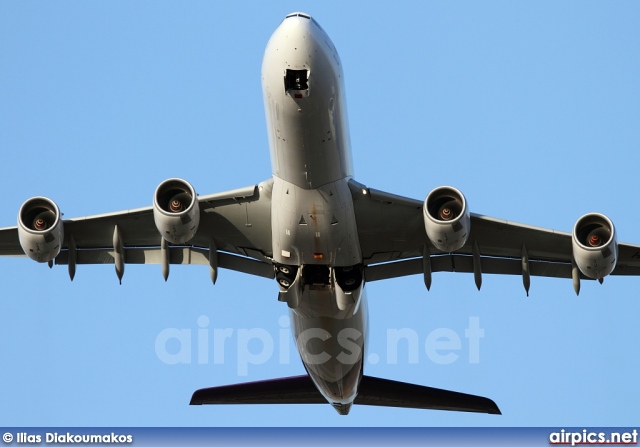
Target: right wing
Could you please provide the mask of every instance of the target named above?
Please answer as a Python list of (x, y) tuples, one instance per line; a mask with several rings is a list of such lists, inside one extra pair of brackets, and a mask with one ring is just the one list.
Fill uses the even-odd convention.
[[(526, 268), (528, 275), (567, 278), (573, 278), (576, 289), (575, 274), (581, 279), (589, 279), (577, 270), (572, 262), (572, 234), (518, 223), (471, 213), (470, 233), (464, 246), (452, 253), (444, 253), (435, 248), (426, 234), (423, 213), (423, 202), (370, 188), (351, 180), (349, 185), (352, 193), (367, 282), (416, 274), (425, 274), (425, 264), (431, 272), (445, 271), (475, 273), (477, 268), (481, 273), (495, 274), (523, 275)], [(619, 243), (616, 266), (611, 275), (640, 275), (640, 246)]]
[[(259, 184), (226, 192), (197, 197), (200, 208), (200, 223), (196, 235), (185, 245), (168, 245), (169, 264), (200, 264), (226, 268), (268, 278), (275, 277), (271, 260), (271, 199), (272, 179)], [(117, 225), (124, 250), (124, 264), (162, 264), (166, 253), (162, 249), (162, 238), (155, 225), (152, 206), (105, 214), (64, 220), (64, 238), (60, 253), (55, 259), (55, 264), (69, 264), (70, 256), (75, 257), (75, 264), (115, 264), (114, 232)], [(25, 256), (19, 242), (17, 227), (0, 229), (0, 256)], [(216, 266), (211, 265), (214, 257)]]

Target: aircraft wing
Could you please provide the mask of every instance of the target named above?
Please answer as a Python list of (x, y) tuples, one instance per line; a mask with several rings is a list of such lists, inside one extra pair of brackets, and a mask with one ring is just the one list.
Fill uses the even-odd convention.
[[(415, 274), (425, 274), (425, 265), (432, 272), (438, 271), (522, 275), (525, 268), (530, 276), (572, 278), (577, 274), (580, 279), (589, 279), (572, 266), (572, 234), (516, 223), (472, 213), (470, 217), (470, 233), (464, 246), (452, 253), (442, 253), (430, 241), (425, 230), (423, 212), (423, 201), (408, 198), (367, 187), (352, 180), (350, 182), (367, 281), (372, 281)], [(640, 275), (640, 246), (620, 243), (618, 247), (618, 260), (612, 275)]]
[[(217, 271), (217, 267), (226, 268), (268, 278), (274, 278), (273, 266), (269, 259), (271, 248), (271, 195), (272, 179), (260, 184), (225, 192), (198, 197), (200, 212), (200, 224), (194, 237), (185, 245), (169, 245), (163, 252), (161, 236), (154, 223), (153, 208), (148, 207), (105, 214), (64, 220), (64, 238), (61, 251), (55, 259), (55, 264), (69, 264), (70, 246), (75, 244), (75, 264), (115, 264), (114, 232), (117, 225), (124, 252), (124, 264), (162, 264), (168, 256), (168, 264), (199, 264), (212, 266)], [(0, 229), (0, 256), (25, 256), (19, 242), (17, 227)]]

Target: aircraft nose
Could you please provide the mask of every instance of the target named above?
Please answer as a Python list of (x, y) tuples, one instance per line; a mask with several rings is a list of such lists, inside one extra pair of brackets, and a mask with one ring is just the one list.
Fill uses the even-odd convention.
[(306, 34), (311, 33), (315, 30), (313, 25), (315, 22), (310, 15), (303, 13), (291, 13), (286, 16), (280, 27), (286, 29), (289, 33), (298, 34)]
[(324, 33), (314, 20), (307, 14), (299, 12), (288, 14), (274, 33), (270, 42), (276, 44), (281, 50), (285, 47), (291, 50), (291, 54), (287, 54), (287, 63), (297, 63), (297, 59), (301, 57), (307, 58), (315, 53), (321, 43), (327, 40), (323, 35)]

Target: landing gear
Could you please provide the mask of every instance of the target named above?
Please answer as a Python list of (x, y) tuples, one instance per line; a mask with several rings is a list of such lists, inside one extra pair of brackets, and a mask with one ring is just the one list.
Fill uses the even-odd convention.
[(356, 265), (357, 266), (334, 267), (336, 281), (342, 289), (343, 291), (348, 292), (353, 291), (359, 288), (363, 280), (363, 273), (362, 266)]
[(313, 316), (323, 316), (340, 319), (351, 318), (358, 310), (364, 284), (364, 268), (362, 264), (350, 266), (332, 266), (325, 264), (307, 264), (299, 266), (275, 264), (275, 276), (279, 289), (278, 300), (285, 303), (298, 315), (304, 318), (309, 318)]
[(316, 286), (322, 287), (330, 285), (330, 271), (328, 265), (322, 265), (306, 264), (303, 269), (302, 274), (305, 285)]
[(276, 279), (279, 284), (286, 289), (286, 288), (290, 287), (291, 283), (291, 282), (287, 277), (280, 273), (279, 273), (277, 274), (276, 275)]
[[(276, 272), (275, 276), (276, 280), (281, 287), (286, 290), (292, 285), (295, 280), (298, 273), (298, 269), (302, 268), (301, 286), (322, 287), (326, 287), (331, 285), (331, 268), (327, 265), (322, 265), (308, 264), (301, 267), (281, 264), (276, 266)], [(363, 281), (363, 269), (362, 265), (357, 265), (353, 266), (347, 266), (333, 267), (335, 279), (336, 282), (344, 292), (351, 292), (357, 290), (361, 285)]]
[(276, 280), (281, 287), (288, 289), (294, 281), (298, 270), (298, 266), (278, 265), (276, 269)]

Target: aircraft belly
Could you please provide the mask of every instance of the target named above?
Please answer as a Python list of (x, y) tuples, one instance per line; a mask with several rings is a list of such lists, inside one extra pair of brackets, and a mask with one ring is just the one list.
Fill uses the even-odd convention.
[[(347, 114), (342, 71), (335, 47), (327, 45), (328, 36), (318, 28), (310, 27), (297, 29), (298, 35), (295, 44), (287, 29), (276, 30), (268, 43), (262, 65), (262, 83), (273, 174), (302, 188), (311, 189), (353, 175)], [(308, 84), (304, 90), (286, 90), (283, 74), (288, 70), (300, 70), (308, 73)]]
[(278, 106), (281, 110), (276, 116), (274, 146), (271, 150), (276, 153), (271, 158), (277, 162), (273, 168), (274, 174), (301, 187), (312, 188), (352, 175), (350, 164), (347, 159), (349, 152), (349, 142), (346, 136), (346, 127), (339, 107), (340, 103), (334, 95), (335, 89), (331, 88), (329, 92), (315, 91), (313, 97), (295, 100), (284, 94)]
[(289, 265), (324, 264), (336, 266), (349, 266), (358, 264), (362, 261), (352, 200), (346, 179), (330, 183), (316, 189), (305, 189), (283, 180), (275, 176), (272, 197), (272, 230), (273, 258), (276, 263)]
[[(352, 198), (347, 182), (353, 175), (342, 68), (335, 48), (323, 29), (306, 19), (284, 21), (272, 36), (265, 51), (262, 69), (262, 83), (274, 182), (271, 219), (273, 260), (276, 264), (302, 267), (314, 265), (349, 267), (361, 264), (362, 260)], [(281, 291), (280, 295), (292, 308), (293, 329), (305, 367), (321, 393), (333, 404), (351, 404), (355, 398), (362, 373), (366, 310), (359, 290), (346, 293), (337, 287), (334, 276), (301, 285), (294, 283), (291, 290)], [(336, 271), (327, 269), (333, 276)], [(348, 407), (338, 411), (348, 412)]]
[[(328, 316), (314, 317), (303, 317), (291, 310), (292, 327), (297, 346), (304, 365), (309, 375), (324, 397), (331, 403), (347, 404), (353, 402), (357, 394), (358, 385), (362, 376), (364, 355), (366, 347), (365, 340), (367, 317), (366, 298), (363, 293), (360, 305), (357, 310), (350, 318), (333, 318)], [(330, 300), (332, 296), (328, 293), (325, 299)]]

